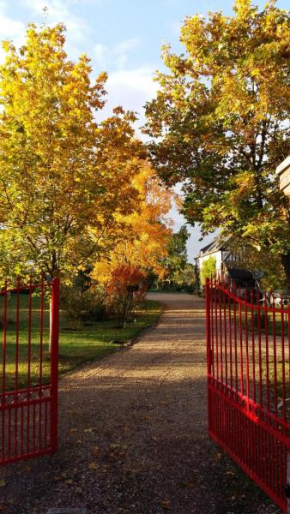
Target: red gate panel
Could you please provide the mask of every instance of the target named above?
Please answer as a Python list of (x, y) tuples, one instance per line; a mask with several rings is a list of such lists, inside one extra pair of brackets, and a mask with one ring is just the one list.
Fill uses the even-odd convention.
[[(41, 280), (37, 285), (31, 281), (27, 287), (18, 282), (17, 288), (5, 288), (0, 291), (0, 328), (2, 332), (2, 373), (0, 385), (0, 465), (56, 451), (57, 445), (58, 347), (59, 317), (59, 279), (54, 279), (50, 285)], [(46, 307), (51, 292), (51, 315)]]
[(208, 411), (209, 433), (231, 456), (284, 511), (287, 506), (286, 492), (287, 478), (287, 457), (290, 447), (290, 344), (289, 307), (285, 308), (283, 298), (272, 295), (261, 295), (245, 289), (236, 290), (234, 286), (208, 280), (206, 288), (207, 314), (207, 365), (208, 387)]

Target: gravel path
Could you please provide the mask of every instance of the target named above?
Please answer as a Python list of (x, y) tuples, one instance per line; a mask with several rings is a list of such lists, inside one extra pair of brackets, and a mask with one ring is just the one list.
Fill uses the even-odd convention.
[(46, 514), (50, 507), (86, 507), (88, 514), (192, 514), (272, 514), (279, 512), (253, 484), (208, 437), (206, 424), (205, 301), (183, 294), (163, 294), (153, 296), (165, 304), (166, 309), (157, 326), (144, 334), (136, 344), (66, 376), (60, 383), (60, 435), (59, 450), (56, 455), (2, 467), (0, 471), (0, 478), (6, 485), (0, 489), (0, 511), (9, 514)]

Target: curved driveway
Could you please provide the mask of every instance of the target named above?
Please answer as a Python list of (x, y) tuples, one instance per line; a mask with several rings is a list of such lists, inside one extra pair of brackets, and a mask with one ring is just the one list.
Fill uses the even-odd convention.
[[(3, 489), (2, 499), (10, 514), (46, 514), (49, 507), (87, 507), (87, 514), (159, 514), (167, 512), (174, 514), (260, 514), (279, 512), (267, 502), (263, 494), (244, 476), (207, 436), (206, 405), (205, 301), (186, 294), (155, 294), (154, 299), (164, 302), (166, 309), (157, 326), (145, 333), (136, 344), (66, 376), (60, 381), (60, 449), (57, 455), (7, 467), (2, 473), (7, 484)], [(8, 506), (9, 492), (12, 497)]]

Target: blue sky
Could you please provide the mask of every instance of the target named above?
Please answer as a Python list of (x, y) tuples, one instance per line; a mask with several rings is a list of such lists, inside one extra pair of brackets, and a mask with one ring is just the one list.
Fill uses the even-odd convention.
[[(67, 27), (67, 52), (72, 59), (85, 52), (92, 59), (94, 75), (104, 70), (110, 74), (107, 85), (108, 101), (104, 113), (105, 117), (111, 110), (112, 106), (120, 105), (138, 112), (140, 116), (140, 125), (144, 122), (143, 104), (153, 97), (157, 86), (152, 80), (156, 69), (162, 69), (162, 62), (160, 56), (163, 42), (170, 43), (176, 52), (183, 51), (179, 41), (180, 26), (186, 15), (221, 10), (227, 14), (231, 13), (233, 2), (229, 0), (161, 0), (0, 0), (0, 39), (12, 39), (16, 45), (21, 45), (24, 40), (25, 29), (29, 21), (40, 23), (45, 21), (51, 25), (62, 21)], [(191, 262), (199, 247), (205, 245), (207, 240), (202, 243), (197, 242), (200, 236), (198, 229), (193, 229), (188, 248)], [(277, 6), (286, 9), (290, 7), (289, 0), (277, 0)], [(173, 214), (177, 229), (184, 221), (175, 211)], [(266, 2), (260, 1), (253, 2), (262, 8)], [(48, 14), (44, 16), (43, 7), (48, 7)], [(3, 57), (0, 51), (0, 62)]]

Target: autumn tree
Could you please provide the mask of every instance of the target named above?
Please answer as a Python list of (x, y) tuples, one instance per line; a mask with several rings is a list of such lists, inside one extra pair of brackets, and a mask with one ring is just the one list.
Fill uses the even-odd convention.
[[(168, 216), (175, 195), (161, 184), (154, 171), (148, 163), (144, 162), (143, 166), (135, 177), (133, 183), (138, 193), (138, 201), (136, 201), (134, 211), (126, 216), (120, 214), (118, 220), (122, 228), (119, 239), (110, 251), (96, 261), (92, 275), (94, 279), (104, 284), (111, 282), (112, 274), (115, 274), (115, 270), (121, 268), (131, 270), (127, 274), (127, 285), (130, 285), (129, 278), (138, 274), (145, 279), (149, 272), (153, 273), (162, 278), (166, 272), (164, 261), (168, 254), (168, 246), (171, 236), (170, 220)], [(134, 268), (136, 273), (131, 273)]]
[(111, 267), (110, 273), (105, 284), (105, 294), (104, 305), (105, 303), (107, 313), (117, 319), (122, 320), (124, 328), (125, 328), (127, 321), (131, 321), (135, 309), (144, 301), (147, 288), (145, 283), (146, 273), (138, 267), (128, 263), (118, 264), (116, 263), (114, 267)]
[(247, 244), (268, 255), (273, 254), (278, 255), (290, 285), (290, 209), (287, 201), (279, 189), (274, 169), (290, 154), (290, 127), (289, 123), (290, 105), (290, 12), (276, 8), (275, 0), (271, 0), (261, 12), (247, 0), (235, 0), (233, 17), (224, 16), (221, 12), (212, 12), (205, 18), (198, 15), (186, 18), (181, 31), (181, 41), (185, 48), (184, 55), (175, 55), (167, 45), (163, 50), (163, 58), (169, 72), (158, 74), (159, 90), (156, 98), (147, 105), (147, 132), (154, 139), (150, 146), (152, 160), (165, 182), (172, 185), (182, 180), (185, 197), (183, 212), (190, 224), (200, 223), (204, 234), (220, 226), (223, 235), (234, 235), (243, 245)]
[(132, 181), (143, 164), (144, 154), (141, 143), (134, 138), (132, 123), (135, 119), (134, 115), (117, 108), (112, 116), (100, 124), (96, 122), (96, 112), (103, 107), (104, 101), (106, 74), (101, 74), (92, 82), (90, 77), (92, 70), (89, 59), (83, 54), (76, 63), (69, 60), (64, 50), (65, 38), (63, 24), (52, 28), (43, 26), (39, 29), (32, 23), (27, 30), (26, 42), (18, 51), (11, 42), (5, 42), (6, 60), (0, 68), (0, 238), (1, 252), (16, 258), (1, 259), (2, 273), (22, 272), (30, 266), (35, 271), (43, 270), (51, 276), (61, 270), (64, 278), (71, 277), (101, 251), (116, 242), (116, 229), (120, 230), (118, 219), (133, 211), (138, 194)]
[(138, 199), (136, 203), (134, 212), (126, 216), (120, 215), (119, 221), (122, 227), (122, 235), (111, 250), (98, 259), (91, 274), (93, 281), (103, 286), (105, 291), (105, 303), (108, 310), (117, 317), (126, 322), (134, 309), (144, 297), (146, 291), (149, 273), (154, 275), (163, 278), (166, 272), (164, 261), (168, 254), (168, 246), (171, 236), (170, 221), (168, 217), (172, 201), (176, 196), (162, 185), (149, 164), (145, 162), (139, 174), (134, 178), (134, 185), (138, 192)]

